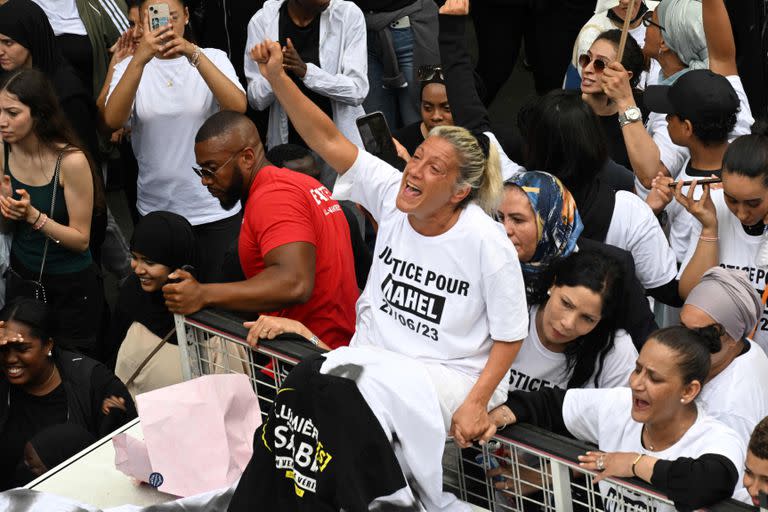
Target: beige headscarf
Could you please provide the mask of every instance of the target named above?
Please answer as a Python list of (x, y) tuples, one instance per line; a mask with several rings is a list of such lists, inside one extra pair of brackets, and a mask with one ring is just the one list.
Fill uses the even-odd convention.
[(762, 313), (762, 305), (760, 297), (746, 276), (744, 272), (736, 270), (729, 270), (719, 267), (714, 267), (703, 274), (701, 280), (690, 293), (685, 304), (694, 306), (707, 314), (724, 327), (730, 337), (737, 340), (750, 335)]

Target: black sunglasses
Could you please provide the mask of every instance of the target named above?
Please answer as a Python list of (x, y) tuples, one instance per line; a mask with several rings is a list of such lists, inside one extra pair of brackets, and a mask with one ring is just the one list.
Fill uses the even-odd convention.
[(649, 11), (643, 15), (642, 19), (642, 23), (646, 28), (652, 26), (650, 25), (657, 27), (659, 30), (664, 31), (664, 27), (659, 24), (652, 21), (653, 11)]
[(583, 69), (593, 61), (593, 67), (596, 72), (603, 72), (606, 67), (608, 63), (603, 60), (599, 58), (594, 58), (594, 59), (587, 54), (583, 54), (578, 57), (578, 62), (581, 68)]
[(439, 66), (420, 66), (417, 70), (417, 79), (421, 82), (430, 81), (436, 78), (441, 81), (445, 81), (442, 68)]

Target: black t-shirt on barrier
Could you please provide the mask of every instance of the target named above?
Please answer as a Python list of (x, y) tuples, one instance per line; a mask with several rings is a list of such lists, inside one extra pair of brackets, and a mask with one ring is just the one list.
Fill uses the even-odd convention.
[[(284, 2), (279, 11), (279, 40), (282, 47), (287, 47), (287, 39), (291, 39), (292, 44), (305, 64), (314, 64), (320, 68), (319, 48), (320, 42), (320, 14), (307, 27), (301, 27), (295, 24), (288, 13), (288, 2)], [(313, 91), (306, 86), (302, 79), (289, 72), (288, 74), (304, 95), (314, 102), (326, 115), (333, 118), (331, 103), (329, 98)], [(299, 135), (289, 119), (288, 126), (289, 132), (288, 143), (300, 145), (306, 147), (308, 146)]]

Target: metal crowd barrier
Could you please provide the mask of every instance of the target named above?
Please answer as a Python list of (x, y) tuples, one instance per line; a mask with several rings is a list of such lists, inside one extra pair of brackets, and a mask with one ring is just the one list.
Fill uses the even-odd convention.
[[(587, 512), (654, 512), (658, 509), (673, 509), (672, 503), (646, 483), (637, 479), (611, 479), (615, 491), (604, 501), (592, 474), (579, 468), (577, 457), (591, 448), (585, 443), (557, 435), (529, 425), (514, 425), (497, 434), (491, 442), (482, 447), (458, 450), (453, 443), (447, 444), (443, 460), (445, 489), (465, 501), (494, 512), (526, 511)], [(189, 379), (212, 373), (243, 373), (248, 375), (260, 401), (262, 414), (267, 415), (277, 390), (292, 367), (305, 357), (322, 351), (296, 335), (283, 335), (274, 340), (263, 340), (254, 351), (245, 342), (247, 331), (242, 325), (242, 319), (230, 313), (212, 310), (204, 310), (188, 317), (175, 316), (184, 378)], [(728, 500), (707, 509), (718, 512), (751, 510), (755, 508), (733, 500)], [(486, 468), (503, 467), (501, 475), (490, 478), (486, 474)]]

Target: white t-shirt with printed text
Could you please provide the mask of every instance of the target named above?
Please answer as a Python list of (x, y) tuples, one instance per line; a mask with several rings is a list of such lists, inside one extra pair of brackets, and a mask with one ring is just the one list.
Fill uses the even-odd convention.
[[(228, 211), (223, 209), (218, 200), (209, 193), (192, 169), (196, 164), (194, 141), (197, 131), (206, 119), (220, 110), (214, 95), (196, 68), (192, 67), (184, 56), (166, 60), (154, 58), (145, 66), (136, 94), (128, 124), (131, 128), (132, 145), (138, 164), (137, 207), (141, 216), (157, 210), (173, 212), (183, 216), (194, 226), (228, 218), (240, 212), (240, 203)], [(226, 54), (218, 49), (207, 48), (202, 50), (217, 68), (240, 90), (244, 92), (233, 67)], [(116, 65), (110, 88), (110, 96), (123, 75), (131, 59), (127, 58)]]
[[(711, 198), (717, 211), (719, 244), (719, 265), (724, 268), (742, 270), (759, 294), (762, 294), (768, 280), (768, 273), (764, 270), (758, 269), (755, 263), (757, 255), (763, 235), (753, 236), (746, 233), (737, 217), (729, 210), (725, 202), (723, 189), (711, 190)], [(768, 354), (768, 310), (764, 309), (763, 313), (758, 323), (758, 327), (753, 340)], [(694, 224), (691, 232), (690, 245), (680, 269), (678, 278), (682, 276), (696, 249), (701, 231), (701, 224), (694, 219)]]
[[(558, 387), (565, 390), (572, 373), (566, 371), (567, 360), (565, 354), (551, 351), (544, 346), (540, 339), (535, 319), (540, 306), (532, 306), (530, 310), (529, 325), (529, 334), (523, 342), (521, 348), (512, 365), (510, 377), (510, 390), (535, 391), (545, 387)], [(595, 386), (594, 373), (582, 387), (587, 388), (608, 388), (626, 386), (631, 372), (634, 370), (638, 354), (630, 336), (623, 329), (615, 333), (614, 345), (605, 356), (601, 373)]]
[(366, 286), (358, 302), (356, 331), (350, 345), (374, 345), (406, 355), (427, 363), (436, 363), (469, 376), (478, 377), (487, 362), (493, 340), (509, 342), (524, 339), (528, 331), (528, 317), (522, 274), (516, 252), (500, 225), (473, 203), (463, 209), (456, 224), (443, 234), (429, 237), (421, 235), (412, 228), (406, 214), (397, 209), (395, 203), (402, 175), (398, 170), (360, 149), (356, 161), (350, 169), (336, 180), (333, 197), (358, 202), (369, 211), (379, 224), (373, 261)]
[[(608, 389), (571, 389), (566, 393), (563, 408), (563, 420), (568, 431), (578, 439), (596, 444), (602, 452), (632, 452), (645, 454), (662, 460), (675, 460), (681, 457), (697, 458), (705, 454), (718, 454), (726, 457), (734, 464), (739, 474), (736, 489), (742, 486), (743, 468), (746, 452), (742, 442), (732, 429), (699, 409), (695, 422), (675, 444), (665, 450), (651, 451), (645, 448), (641, 440), (643, 424), (635, 421), (631, 418), (632, 392), (628, 387)], [(606, 512), (617, 512), (622, 509), (618, 497), (626, 503), (636, 505), (635, 511), (672, 512), (674, 507), (655, 502), (624, 487), (620, 488), (605, 482), (599, 482)]]

